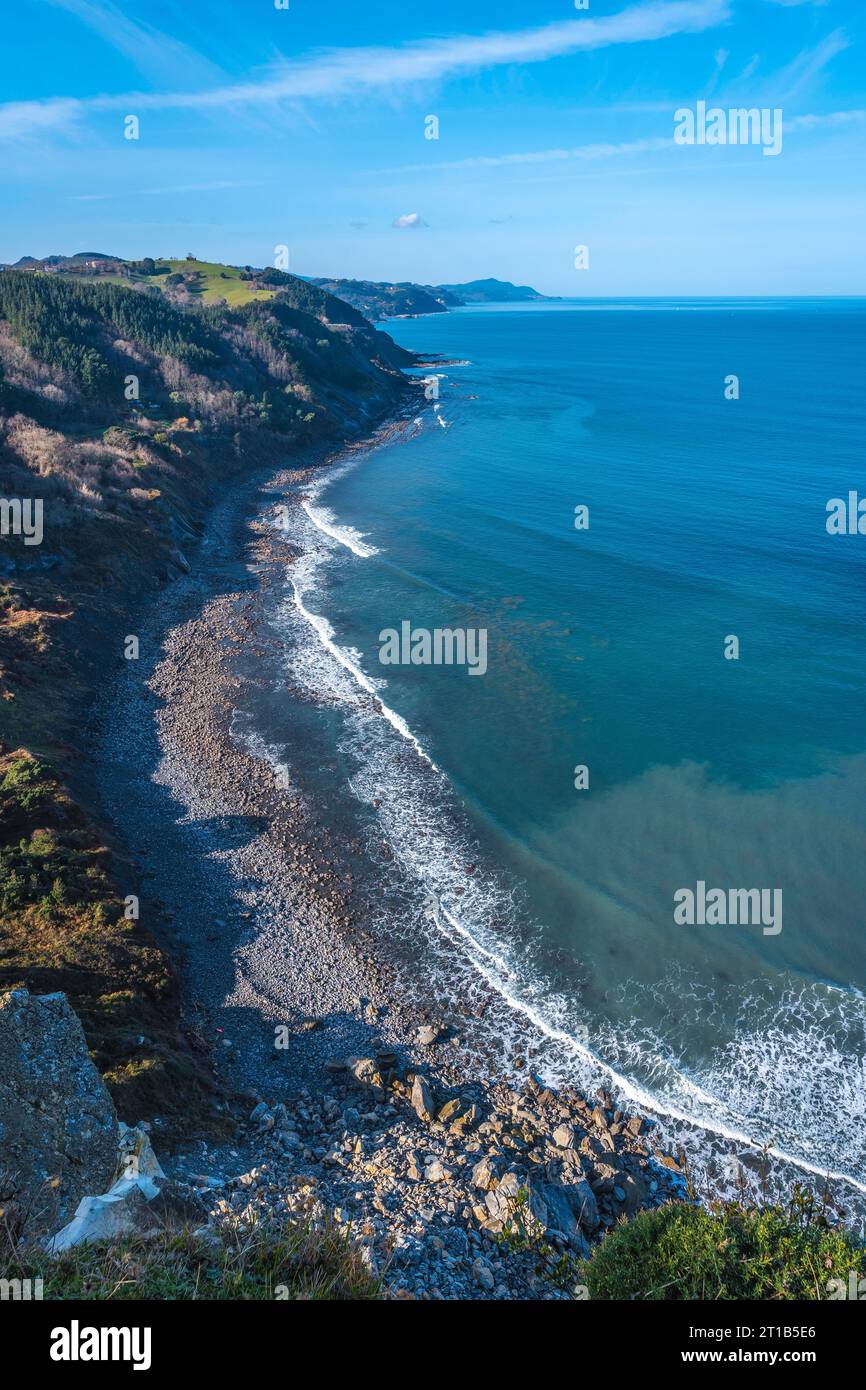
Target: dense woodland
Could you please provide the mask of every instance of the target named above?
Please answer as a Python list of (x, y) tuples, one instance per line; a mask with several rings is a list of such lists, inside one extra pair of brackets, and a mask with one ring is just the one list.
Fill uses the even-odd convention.
[[(124, 381), (131, 374), (140, 375), (142, 353), (150, 370), (142, 374), (151, 400), (167, 389), (192, 410), (203, 403), (224, 422), (243, 417), (246, 406), (276, 430), (295, 431), (306, 411), (299, 411), (293, 388), (320, 389), (322, 413), (327, 414), (326, 397), (346, 387), (375, 387), (377, 379), (412, 361), (383, 335), (377, 335), (359, 312), (308, 283), (280, 272), (276, 299), (231, 309), (224, 305), (197, 305), (185, 310), (175, 306), (157, 289), (134, 290), (121, 285), (81, 282), (70, 277), (9, 270), (0, 273), (0, 313), (16, 345), (42, 366), (58, 369), (58, 388), (68, 387), (89, 401), (113, 407), (124, 400)], [(230, 387), (235, 405), (219, 410), (213, 394)], [(361, 343), (331, 330), (331, 323), (355, 328)], [(26, 371), (19, 359), (18, 384), (27, 388)], [(206, 377), (209, 389), (192, 377)]]

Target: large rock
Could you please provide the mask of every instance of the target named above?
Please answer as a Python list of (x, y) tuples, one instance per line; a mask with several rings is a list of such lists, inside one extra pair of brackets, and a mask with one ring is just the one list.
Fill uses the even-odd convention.
[(111, 1098), (89, 1054), (81, 1025), (63, 994), (32, 996), (23, 988), (0, 996), (0, 1165), (6, 1190), (12, 1192), (14, 1205), (28, 1233), (54, 1228), (67, 1219), (85, 1193), (104, 1190), (111, 1181), (116, 1165), (118, 1124)]
[(166, 1231), (173, 1232), (201, 1225), (202, 1212), (179, 1185), (166, 1178), (153, 1151), (146, 1131), (141, 1127), (131, 1128), (121, 1123), (117, 1154), (118, 1176), (106, 1193), (82, 1198), (72, 1219), (48, 1243), (49, 1253), (58, 1254), (77, 1245), (132, 1236), (149, 1237)]
[(579, 1182), (564, 1185), (562, 1189), (577, 1222), (587, 1233), (592, 1234), (596, 1231), (600, 1223), (600, 1218), (597, 1199), (589, 1184), (585, 1179)]
[(357, 1084), (364, 1089), (371, 1091), (378, 1101), (385, 1098), (386, 1092), (385, 1084), (380, 1070), (373, 1058), (365, 1057), (348, 1057), (345, 1064), (347, 1069)]
[(427, 1123), (431, 1123), (435, 1117), (435, 1107), (432, 1092), (427, 1079), (420, 1073), (415, 1074), (411, 1094), (411, 1105), (419, 1119)]
[[(544, 1220), (544, 1228), (546, 1236), (556, 1232), (565, 1238), (574, 1252), (584, 1257), (588, 1255), (590, 1247), (583, 1233), (571, 1199), (571, 1194), (567, 1188), (554, 1184), (543, 1184), (538, 1194), (540, 1200), (537, 1212), (539, 1218)], [(544, 1218), (540, 1217), (543, 1210)]]

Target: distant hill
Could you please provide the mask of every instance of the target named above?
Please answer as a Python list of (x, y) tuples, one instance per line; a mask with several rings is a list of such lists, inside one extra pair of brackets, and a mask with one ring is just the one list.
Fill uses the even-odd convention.
[(451, 296), (445, 297), (433, 287), (426, 287), (406, 282), (394, 284), (378, 282), (311, 277), (310, 282), (350, 304), (371, 320), (413, 316), (444, 312), (456, 300)]
[(460, 303), (499, 303), (541, 301), (551, 298), (541, 294), (530, 286), (519, 286), (492, 278), (464, 283), (440, 286), (439, 289), (456, 297)]
[(12, 268), (21, 269), (49, 266), (54, 267), (67, 264), (73, 264), (90, 261), (113, 261), (118, 259), (104, 253), (88, 252), (79, 252), (71, 256), (53, 255), (43, 258), (24, 256), (17, 261)]
[(190, 254), (182, 259), (145, 257), (140, 260), (128, 260), (99, 252), (78, 252), (70, 256), (55, 254), (40, 258), (22, 256), (11, 268), (68, 277), (159, 289), (179, 307), (224, 302), (233, 309), (254, 302), (268, 301), (288, 286), (313, 285), (356, 311), (354, 316), (345, 312), (341, 321), (359, 326), (359, 315), (372, 322), (388, 319), (441, 313), (466, 304), (535, 302), (548, 299), (532, 287), (491, 278), (452, 285), (424, 285), (411, 282), (379, 282), (331, 277), (300, 277), (269, 267), (236, 266), (200, 261)]
[(390, 283), (311, 277), (310, 282), (329, 291), (355, 307), (372, 320), (440, 313), (469, 303), (499, 303), (543, 301), (548, 298), (529, 286), (519, 286), (492, 278), (454, 285), (423, 285), (406, 282)]

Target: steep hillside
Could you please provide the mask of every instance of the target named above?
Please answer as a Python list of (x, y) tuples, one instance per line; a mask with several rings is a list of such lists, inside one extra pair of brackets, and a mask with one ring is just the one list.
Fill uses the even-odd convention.
[(28, 985), (40, 993), (63, 988), (82, 1017), (90, 1046), (113, 1090), (122, 1116), (210, 1113), (210, 1066), (195, 1042), (181, 1034), (174, 972), (151, 936), (123, 908), (131, 869), (119, 865), (92, 818), (73, 798), (87, 741), (82, 736), (94, 695), (119, 669), (141, 605), (171, 578), (189, 569), (208, 506), (220, 485), (230, 478), (366, 432), (416, 389), (399, 369), (415, 360), (350, 307), (305, 281), (282, 275), (244, 305), (172, 303), (162, 290), (31, 269), (0, 271), (0, 850), (4, 880), (0, 904), (0, 986)]
[(542, 301), (548, 298), (528, 286), (516, 286), (509, 282), (490, 279), (451, 285), (423, 285), (404, 282), (394, 284), (351, 280), (314, 278), (310, 282), (339, 296), (373, 321), (441, 312), (470, 303), (501, 303)]
[[(46, 674), (66, 650), (76, 652), (67, 680), (91, 683), (90, 656), (109, 613), (127, 614), (132, 597), (185, 568), (184, 550), (194, 537), (213, 485), (222, 476), (290, 450), (355, 434), (388, 413), (410, 387), (399, 368), (414, 360), (346, 304), (293, 276), (274, 286), (272, 299), (231, 309), (225, 306), (175, 307), (159, 292), (30, 272), (0, 271), (0, 497), (40, 501), (45, 539), (30, 546), (20, 534), (0, 537), (0, 599), (6, 608), (0, 643), (0, 738), (52, 754), (66, 739), (68, 684)], [(33, 651), (42, 653), (30, 670)], [(97, 633), (81, 631), (95, 622)]]
[(341, 297), (372, 321), (396, 317), (402, 317), (445, 312), (447, 308), (460, 302), (454, 296), (444, 297), (434, 287), (424, 287), (410, 283), (392, 284), (352, 280), (314, 278), (309, 282)]

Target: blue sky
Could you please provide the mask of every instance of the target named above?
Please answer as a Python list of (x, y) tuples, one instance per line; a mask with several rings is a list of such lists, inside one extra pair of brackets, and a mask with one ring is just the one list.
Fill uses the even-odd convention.
[[(866, 7), (861, 0), (593, 0), (580, 12), (572, 0), (448, 0), (411, 5), (402, 0), (290, 0), (286, 10), (267, 0), (16, 0), (3, 14), (3, 100), (0, 106), (1, 259), (87, 250), (270, 264), (277, 245), (287, 244), (294, 272), (437, 283), (494, 275), (560, 294), (751, 293), (865, 293), (864, 172)], [(782, 108), (784, 137), (781, 155), (767, 158), (759, 146), (683, 146), (673, 143), (674, 111), (703, 99), (717, 106)], [(124, 139), (124, 117), (140, 119), (139, 140)], [(573, 267), (577, 244), (589, 246), (589, 270)], [(425, 140), (425, 117), (439, 118), (439, 140)]]

